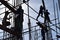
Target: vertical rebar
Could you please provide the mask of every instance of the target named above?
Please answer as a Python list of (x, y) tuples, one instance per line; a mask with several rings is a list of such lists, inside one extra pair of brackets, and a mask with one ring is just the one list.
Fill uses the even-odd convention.
[[(31, 25), (31, 24), (29, 16), (29, 6), (27, 6), (28, 14), (28, 21), (29, 33), (29, 40), (31, 40), (31, 27), (30, 29)], [(26, 3), (29, 5), (29, 2)]]
[[(59, 20), (59, 17), (58, 6), (56, 2), (56, 5), (57, 13), (58, 23), (60, 22)], [(60, 24), (58, 24), (59, 26), (60, 28)], [(60, 30), (60, 29), (59, 28), (59, 30)]]
[[(41, 31), (42, 36), (42, 40), (45, 40), (46, 36), (45, 38), (45, 33), (43, 29)], [(42, 0), (43, 8), (44, 6), (44, 12), (46, 9), (44, 0)], [(44, 19), (45, 21), (45, 18)]]
[(36, 27), (33, 29), (35, 29), (34, 36), (34, 40), (38, 40), (38, 33)]
[[(3, 40), (4, 40), (4, 37), (5, 37), (8, 35), (4, 36), (5, 34), (5, 31), (3, 30)], [(5, 8), (5, 13), (6, 11), (6, 6)]]
[[(53, 4), (54, 10), (54, 18), (56, 19), (56, 14), (55, 9), (55, 1), (53, 0)], [(57, 34), (57, 26), (55, 25), (56, 26), (56, 36)], [(55, 22), (56, 25), (56, 20), (55, 21)], [(58, 38), (56, 39), (58, 40)]]

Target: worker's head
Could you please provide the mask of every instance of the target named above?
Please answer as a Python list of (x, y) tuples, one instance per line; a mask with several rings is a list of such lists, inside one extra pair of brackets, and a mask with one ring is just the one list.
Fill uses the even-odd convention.
[(42, 5), (39, 7), (44, 7)]
[(47, 9), (46, 11), (48, 11)]
[(42, 6), (41, 4), (40, 9), (44, 9), (43, 4)]
[(20, 9), (22, 9), (22, 6), (19, 6)]

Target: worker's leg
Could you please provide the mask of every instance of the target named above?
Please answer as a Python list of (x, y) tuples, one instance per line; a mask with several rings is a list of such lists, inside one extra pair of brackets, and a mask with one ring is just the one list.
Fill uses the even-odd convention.
[(42, 40), (45, 40), (45, 33), (43, 29), (41, 30)]
[(47, 18), (48, 22), (52, 23), (51, 22), (49, 16)]
[(23, 25), (22, 21), (19, 25), (20, 27), (19, 28), (20, 36), (20, 40), (23, 40), (22, 33), (23, 29)]
[(46, 16), (44, 19), (44, 24), (46, 24)]

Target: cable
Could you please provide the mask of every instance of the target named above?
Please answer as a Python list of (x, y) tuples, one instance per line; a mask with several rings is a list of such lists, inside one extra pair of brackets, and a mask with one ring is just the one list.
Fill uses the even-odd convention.
[[(36, 26), (31, 26), (31, 28), (37, 27), (39, 25), (34, 25)], [(30, 28), (28, 28), (23, 29), (26, 30)]]
[(32, 8), (32, 7), (25, 3), (28, 7), (29, 7), (35, 12), (38, 14), (40, 14)]
[(49, 25), (52, 26), (56, 26), (59, 30), (60, 28), (55, 25), (60, 24), (60, 22), (55, 24)]

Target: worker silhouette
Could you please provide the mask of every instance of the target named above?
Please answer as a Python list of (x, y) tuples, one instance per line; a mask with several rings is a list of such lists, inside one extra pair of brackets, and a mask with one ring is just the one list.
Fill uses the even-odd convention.
[(22, 35), (23, 25), (23, 16), (24, 10), (23, 12), (22, 6), (18, 6), (20, 7), (18, 8), (15, 15), (17, 15), (15, 19), (15, 28), (17, 29), (14, 29), (20, 33), (20, 36), (17, 38), (21, 38), (19, 39), (24, 40), (22, 39)]
[(42, 40), (45, 40), (45, 33), (44, 29), (41, 29), (41, 32)]
[(2, 21), (2, 25), (9, 26), (10, 24), (10, 22), (6, 20), (10, 19), (11, 18), (7, 18), (7, 17), (10, 12), (6, 11), (5, 14), (5, 15)]
[(48, 22), (51, 23), (49, 16), (50, 13), (49, 13), (47, 9), (44, 13), (45, 18), (44, 19), (44, 23)]
[(27, 1), (23, 0), (23, 4), (24, 3)]
[(40, 8), (39, 13), (36, 19), (37, 20), (39, 19), (37, 18), (41, 15), (42, 18), (43, 14), (44, 7), (41, 5)]

